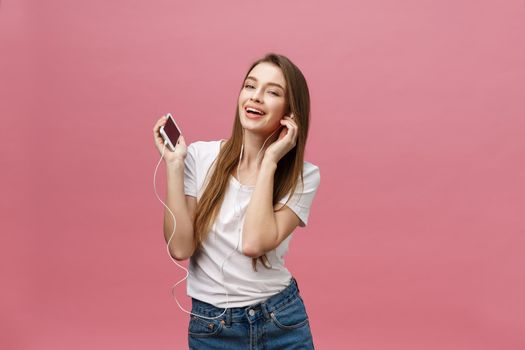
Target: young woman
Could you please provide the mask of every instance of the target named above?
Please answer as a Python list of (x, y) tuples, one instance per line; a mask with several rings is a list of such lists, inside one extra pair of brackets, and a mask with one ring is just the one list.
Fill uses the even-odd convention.
[(250, 65), (239, 94), (232, 134), (228, 140), (198, 141), (186, 146), (184, 137), (180, 137), (173, 152), (165, 149), (158, 129), (167, 121), (163, 115), (153, 128), (156, 147), (163, 154), (167, 167), (167, 204), (176, 218), (175, 233), (172, 215), (166, 210), (164, 220), (164, 234), (171, 256), (178, 260), (190, 259), (186, 293), (193, 299), (188, 339), (190, 349), (314, 349), (313, 342), (306, 310), (296, 281), (285, 267), (283, 258), (288, 249), (292, 233), (297, 226), (306, 227), (311, 205), (320, 182), (319, 167), (303, 160), (309, 126), (310, 100), (306, 81), (300, 70), (285, 55), (269, 54)]

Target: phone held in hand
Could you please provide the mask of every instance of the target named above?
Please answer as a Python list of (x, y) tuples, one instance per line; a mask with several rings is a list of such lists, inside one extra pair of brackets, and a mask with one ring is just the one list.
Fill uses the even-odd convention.
[(173, 151), (175, 150), (175, 146), (177, 142), (179, 137), (182, 133), (171, 114), (168, 112), (166, 124), (160, 127), (160, 134), (165, 141), (167, 141), (167, 145), (170, 150)]

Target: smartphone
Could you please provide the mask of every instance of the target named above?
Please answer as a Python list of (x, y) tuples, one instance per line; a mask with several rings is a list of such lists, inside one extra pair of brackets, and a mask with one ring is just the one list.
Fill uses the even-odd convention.
[(182, 133), (180, 129), (174, 119), (170, 113), (167, 113), (167, 119), (166, 124), (160, 127), (160, 133), (163, 139), (167, 142), (167, 146), (171, 151), (175, 151), (175, 146), (179, 138)]

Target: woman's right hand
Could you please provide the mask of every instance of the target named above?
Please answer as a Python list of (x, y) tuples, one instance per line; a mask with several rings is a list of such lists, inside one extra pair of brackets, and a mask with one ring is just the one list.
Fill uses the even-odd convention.
[(183, 164), (187, 153), (187, 147), (185, 143), (184, 137), (181, 135), (176, 143), (174, 152), (169, 150), (168, 145), (164, 146), (164, 140), (160, 134), (160, 127), (164, 125), (167, 120), (167, 116), (163, 116), (159, 118), (153, 128), (154, 140), (155, 145), (162, 156), (163, 147), (165, 147), (164, 154), (164, 158), (167, 164), (171, 164), (177, 161), (181, 161)]

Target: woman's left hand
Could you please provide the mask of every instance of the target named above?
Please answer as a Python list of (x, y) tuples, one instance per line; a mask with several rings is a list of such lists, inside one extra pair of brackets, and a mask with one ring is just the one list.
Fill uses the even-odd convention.
[(265, 151), (264, 160), (268, 159), (276, 164), (288, 152), (295, 147), (297, 138), (297, 133), (298, 127), (293, 118), (293, 112), (290, 116), (286, 116), (281, 119), (280, 123), (284, 126), (280, 132), (277, 140), (270, 145)]

